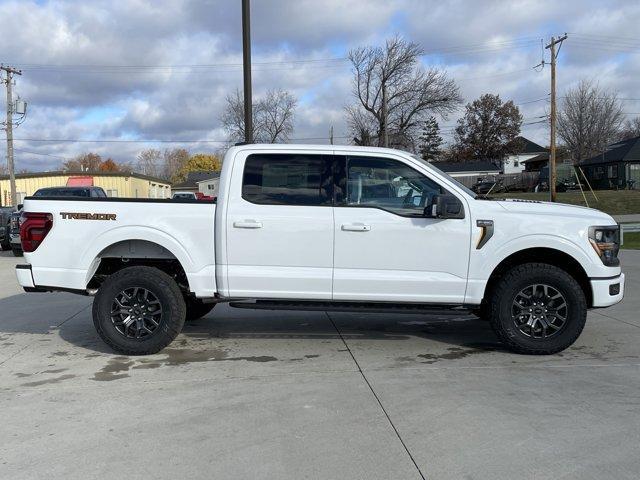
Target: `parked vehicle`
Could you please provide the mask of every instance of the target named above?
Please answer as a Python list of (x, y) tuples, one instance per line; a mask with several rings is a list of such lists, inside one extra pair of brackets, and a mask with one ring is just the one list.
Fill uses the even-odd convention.
[(486, 195), (490, 193), (494, 193), (503, 192), (504, 190), (501, 180), (491, 179), (482, 179), (472, 186), (472, 191), (475, 193), (481, 195)]
[(160, 351), (177, 336), (186, 320), (203, 316), (221, 301), (238, 308), (420, 313), (435, 308), (467, 309), (490, 321), (498, 337), (511, 350), (531, 354), (548, 354), (564, 350), (576, 340), (585, 325), (587, 308), (612, 306), (622, 300), (625, 278), (618, 261), (619, 227), (611, 216), (593, 209), (532, 201), (483, 199), (428, 163), (405, 152), (380, 148), (295, 145), (245, 145), (229, 148), (223, 164), (218, 202), (188, 202), (154, 199), (27, 197), (20, 232), (26, 263), (16, 267), (18, 281), (28, 293), (61, 290), (94, 295), (93, 322), (101, 338), (114, 349), (125, 354), (147, 354)]
[[(548, 179), (542, 179), (536, 186), (534, 190), (536, 192), (542, 192), (549, 191)], [(562, 181), (558, 181), (556, 184), (556, 192), (565, 192), (568, 190), (566, 182)]]
[(173, 193), (172, 198), (172, 199), (191, 200), (196, 200), (197, 198), (195, 193), (194, 192), (186, 191), (178, 191)]
[(2, 250), (10, 250), (10, 218), (15, 209), (12, 207), (0, 207), (0, 246)]
[(10, 217), (9, 231), (10, 247), (15, 257), (23, 256), (23, 253), (20, 238), (19, 220), (21, 215), (22, 205), (18, 205), (18, 210), (12, 213)]
[(214, 198), (204, 194), (200, 192), (178, 191), (173, 193), (172, 199), (189, 200), (211, 200)]
[[(580, 184), (577, 180), (573, 166), (565, 164), (557, 164), (556, 179), (556, 192), (565, 192), (569, 190), (574, 190), (580, 188)], [(545, 166), (541, 170), (538, 182), (535, 188), (535, 192), (542, 191), (549, 191), (549, 167)]]
[(50, 197), (74, 197), (97, 198), (106, 198), (107, 196), (104, 190), (100, 187), (95, 186), (79, 187), (48, 187), (37, 190), (33, 195), (37, 197), (45, 196)]

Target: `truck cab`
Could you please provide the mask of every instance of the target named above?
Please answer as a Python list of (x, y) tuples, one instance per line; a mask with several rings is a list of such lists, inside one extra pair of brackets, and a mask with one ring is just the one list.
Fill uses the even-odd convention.
[[(94, 322), (102, 338), (117, 351), (132, 354), (157, 352), (173, 340), (186, 319), (204, 315), (220, 301), (242, 308), (427, 312), (434, 308), (467, 309), (490, 321), (499, 338), (512, 350), (532, 354), (557, 352), (573, 344), (584, 326), (587, 309), (612, 305), (622, 300), (625, 280), (618, 261), (619, 227), (610, 216), (592, 209), (532, 201), (489, 200), (479, 196), (420, 158), (395, 150), (369, 147), (288, 145), (245, 145), (229, 149), (224, 159), (217, 201), (103, 198), (76, 200), (42, 197), (25, 199), (21, 236), (27, 264), (17, 266), (18, 281), (29, 291), (69, 290), (94, 296)], [(76, 237), (75, 250), (64, 240)]]

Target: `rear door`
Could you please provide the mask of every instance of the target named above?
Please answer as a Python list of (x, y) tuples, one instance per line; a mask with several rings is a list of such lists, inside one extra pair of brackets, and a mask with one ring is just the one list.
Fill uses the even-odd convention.
[(337, 177), (335, 215), (334, 300), (358, 300), (439, 303), (463, 303), (466, 288), (470, 245), (470, 221), (468, 211), (463, 219), (437, 219), (424, 217), (424, 208), (432, 204), (433, 196), (447, 192), (437, 181), (407, 161), (391, 157), (358, 155), (337, 156)]
[(333, 244), (333, 209), (332, 156), (312, 152), (286, 153), (253, 153), (249, 152), (240, 153), (234, 162), (227, 202), (226, 225), (227, 276), (229, 295), (233, 297), (330, 299), (332, 294)]

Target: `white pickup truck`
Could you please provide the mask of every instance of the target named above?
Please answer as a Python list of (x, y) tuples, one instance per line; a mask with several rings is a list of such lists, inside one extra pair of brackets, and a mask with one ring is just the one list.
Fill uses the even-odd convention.
[(147, 354), (160, 351), (177, 336), (186, 320), (201, 317), (222, 301), (241, 308), (422, 313), (434, 308), (464, 308), (489, 321), (501, 341), (513, 351), (545, 355), (568, 348), (584, 329), (587, 309), (613, 305), (622, 299), (625, 280), (618, 261), (619, 227), (610, 216), (594, 209), (532, 201), (482, 199), (431, 164), (404, 152), (389, 149), (340, 146), (278, 145), (244, 145), (231, 148), (224, 159), (217, 202), (205, 201), (107, 198), (74, 199), (34, 197), (25, 199), (20, 229), (26, 264), (16, 266), (17, 279), (27, 292), (68, 291), (94, 296), (93, 320), (99, 334), (113, 349), (126, 354)]

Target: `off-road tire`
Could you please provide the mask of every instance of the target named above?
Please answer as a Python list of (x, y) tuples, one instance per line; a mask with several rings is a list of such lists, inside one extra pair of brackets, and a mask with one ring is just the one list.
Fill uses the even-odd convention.
[[(183, 296), (175, 280), (165, 273), (156, 268), (144, 266), (133, 266), (121, 270), (109, 276), (101, 285), (94, 299), (93, 306), (93, 319), (96, 330), (102, 339), (115, 351), (128, 355), (144, 355), (157, 353), (170, 344), (181, 331), (185, 320), (186, 308)], [(111, 319), (111, 310), (114, 300), (119, 293), (131, 287), (139, 287), (150, 291), (160, 302), (162, 309), (162, 316), (158, 326), (153, 333), (143, 338), (128, 338), (118, 331)]]
[[(489, 297), (490, 315), (490, 323), (494, 331), (503, 344), (516, 353), (539, 355), (547, 355), (557, 353), (571, 346), (580, 335), (586, 322), (587, 306), (584, 292), (576, 280), (565, 271), (552, 265), (541, 263), (527, 263), (513, 267), (503, 275), (492, 289)], [(511, 311), (515, 297), (523, 288), (536, 283), (549, 285), (560, 292), (565, 298), (567, 305), (567, 318), (563, 327), (554, 335), (548, 338), (531, 338), (520, 331), (513, 319)]]
[(185, 297), (186, 311), (186, 321), (196, 320), (208, 314), (216, 305), (216, 303), (203, 303), (202, 300), (188, 296)]

